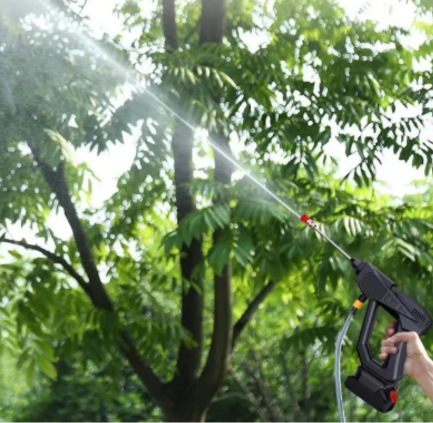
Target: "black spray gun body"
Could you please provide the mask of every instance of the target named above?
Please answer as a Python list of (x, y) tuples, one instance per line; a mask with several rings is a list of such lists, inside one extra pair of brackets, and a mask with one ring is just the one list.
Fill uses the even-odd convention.
[(395, 320), (395, 332), (410, 331), (415, 332), (419, 335), (427, 334), (432, 326), (432, 320), (426, 310), (410, 297), (397, 289), (395, 283), (371, 264), (352, 259), (352, 265), (356, 272), (356, 280), (363, 295), (369, 300), (357, 346), (357, 350), (361, 363), (354, 376), (348, 377), (344, 383), (347, 388), (377, 410), (384, 413), (392, 410), (397, 400), (396, 384), (403, 376), (404, 366), (407, 356), (406, 343), (397, 344), (398, 353), (389, 357), (385, 362), (381, 363), (374, 359), (369, 344), (377, 313), (379, 307), (383, 307)]

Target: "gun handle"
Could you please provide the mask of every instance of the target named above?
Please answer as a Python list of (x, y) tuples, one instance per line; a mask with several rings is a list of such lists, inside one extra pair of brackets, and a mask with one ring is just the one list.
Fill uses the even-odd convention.
[[(389, 356), (385, 362), (381, 363), (374, 359), (373, 355), (370, 348), (370, 340), (378, 310), (380, 305), (374, 300), (369, 300), (360, 335), (357, 346), (358, 353), (361, 363), (355, 375), (347, 379), (345, 383), (346, 387), (369, 404), (378, 410), (385, 413), (391, 410), (397, 401), (396, 383), (403, 377), (404, 366), (407, 356), (406, 343), (398, 343), (399, 353)], [(401, 323), (398, 319), (396, 327), (396, 331), (402, 331)]]
[[(383, 363), (378, 362), (373, 356), (370, 347), (370, 340), (378, 310), (379, 304), (373, 300), (369, 300), (360, 335), (357, 346), (358, 354), (360, 358), (362, 366), (369, 370), (374, 375), (388, 382), (395, 382), (401, 379), (404, 374), (404, 366), (407, 357), (406, 344), (404, 343), (399, 343), (396, 347), (400, 350), (397, 354), (389, 356), (389, 358)], [(396, 323), (396, 332), (401, 332), (402, 328), (399, 318)]]

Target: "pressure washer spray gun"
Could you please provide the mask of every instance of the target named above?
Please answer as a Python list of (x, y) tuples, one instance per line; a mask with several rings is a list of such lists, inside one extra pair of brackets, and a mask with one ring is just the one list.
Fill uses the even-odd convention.
[(357, 346), (357, 350), (361, 363), (354, 376), (348, 377), (345, 382), (345, 386), (356, 395), (368, 404), (383, 413), (391, 411), (397, 402), (397, 383), (403, 376), (404, 365), (407, 357), (406, 343), (397, 343), (398, 353), (390, 356), (382, 363), (375, 360), (369, 346), (371, 336), (377, 314), (378, 308), (382, 306), (395, 320), (395, 332), (413, 331), (420, 335), (424, 335), (428, 333), (432, 325), (432, 320), (426, 310), (410, 297), (397, 289), (395, 283), (371, 264), (351, 257), (322, 232), (309, 216), (301, 215), (300, 220), (314, 230), (349, 260), (355, 271), (356, 280), (361, 292), (360, 296), (354, 303), (342, 329), (337, 338), (335, 356), (335, 382), (340, 421), (345, 422), (341, 389), (340, 365), (341, 359), (341, 346), (352, 318), (367, 299), (368, 304)]

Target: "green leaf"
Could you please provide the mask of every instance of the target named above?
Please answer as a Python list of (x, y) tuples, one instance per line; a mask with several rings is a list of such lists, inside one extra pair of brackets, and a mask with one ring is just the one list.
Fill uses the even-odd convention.
[(164, 251), (166, 256), (169, 256), (174, 248), (178, 245), (179, 239), (178, 240), (178, 236), (175, 232), (166, 235), (163, 240), (162, 243), (164, 247)]
[(29, 362), (26, 372), (26, 380), (29, 387), (32, 387), (34, 383), (35, 371), (36, 366), (36, 362), (37, 361), (33, 360)]
[(18, 251), (14, 250), (9, 250), (9, 254), (13, 257), (17, 259), (22, 259), (22, 256)]
[(30, 348), (28, 347), (23, 351), (19, 357), (17, 362), (16, 364), (17, 368), (21, 368), (26, 361), (28, 360), (30, 351)]
[(37, 359), (39, 366), (43, 373), (51, 379), (56, 380), (57, 376), (57, 372), (55, 367), (53, 364), (46, 356), (42, 355), (37, 355)]

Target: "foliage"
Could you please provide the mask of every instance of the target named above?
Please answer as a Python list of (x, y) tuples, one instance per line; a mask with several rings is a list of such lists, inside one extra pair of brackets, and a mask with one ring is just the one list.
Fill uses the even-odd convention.
[[(363, 260), (371, 260), (428, 309), (432, 309), (432, 187), (426, 183), (421, 194), (396, 200), (373, 191), (376, 165), (387, 151), (432, 175), (432, 143), (419, 135), (431, 113), (431, 71), (417, 70), (416, 61), (431, 59), (431, 48), (408, 48), (404, 43), (405, 30), (395, 27), (380, 29), (374, 23), (350, 19), (335, 1), (315, 0), (275, 1), (272, 7), (267, 3), (234, 0), (228, 5), (223, 44), (199, 44), (199, 2), (186, 0), (177, 6), (179, 50), (165, 51), (161, 7), (147, 11), (133, 1), (119, 2), (118, 11), (127, 29), (141, 33), (128, 50), (119, 38), (94, 40), (84, 20), (58, 11), (31, 17), (5, 0), (9, 13), (0, 17), (0, 230), (0, 240), (9, 244), (1, 250), (0, 287), (2, 293), (1, 342), (9, 360), (16, 357), (19, 373), (33, 388), (26, 407), (10, 419), (118, 421), (160, 418), (156, 406), (127, 366), (123, 355), (126, 330), (138, 354), (164, 383), (176, 377), (179, 346), (195, 349), (197, 341), (179, 322), (181, 296), (192, 289), (204, 295), (204, 348), (200, 353), (205, 358), (213, 333), (213, 280), (232, 264), (233, 316), (238, 319), (269, 281), (277, 282), (277, 288), (249, 325), (235, 348), (232, 372), (209, 410), (208, 418), (218, 421), (287, 420), (336, 420), (332, 383), (332, 342), (357, 291), (349, 265), (328, 245), (320, 241), (244, 175), (237, 174), (227, 186), (215, 180), (214, 156), (200, 133), (190, 134), (194, 139), (195, 177), (180, 188), (173, 173), (172, 141), (180, 118), (206, 129), (215, 143), (224, 136), (243, 148), (234, 153), (270, 189), (298, 210), (308, 210), (338, 244)], [(98, 208), (90, 206), (95, 179), (91, 167), (74, 159), (79, 151), (110, 152), (111, 143), (123, 143), (135, 128), (139, 133), (131, 166), (119, 179), (116, 192)], [(330, 141), (343, 144), (347, 155), (358, 155), (359, 163), (343, 181), (334, 177), (338, 163), (324, 148)], [(182, 276), (182, 259), (195, 242), (202, 242), (202, 257), (193, 270), (203, 279), (203, 288)], [(429, 405), (409, 396), (401, 400), (398, 419), (425, 419)], [(174, 194), (184, 188), (198, 204), (177, 224), (174, 212), (179, 205)], [(379, 416), (347, 396), (353, 419), (390, 421), (395, 415)], [(347, 374), (357, 367), (353, 346), (362, 316), (352, 328), (343, 371)], [(62, 239), (49, 223), (64, 212), (74, 236)], [(138, 67), (138, 86), (125, 86), (125, 72)], [(102, 304), (92, 290), (101, 287), (111, 300)], [(9, 242), (18, 228), (29, 234), (28, 239)], [(39, 249), (23, 252), (35, 243), (55, 254), (56, 260)], [(178, 117), (161, 105), (161, 98), (176, 110)], [(415, 396), (413, 384), (401, 388)], [(263, 41), (253, 47), (253, 35)], [(410, 107), (420, 111), (412, 117)], [(419, 25), (429, 34), (430, 27)]]

